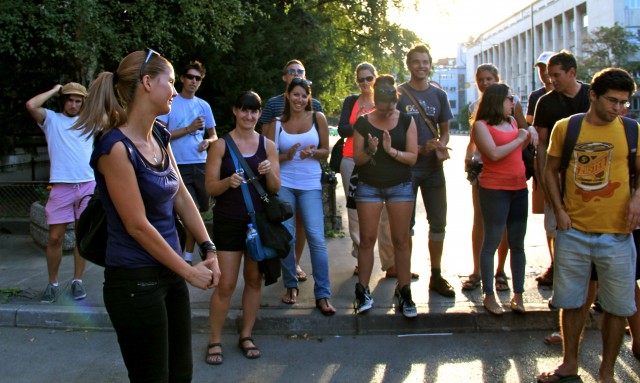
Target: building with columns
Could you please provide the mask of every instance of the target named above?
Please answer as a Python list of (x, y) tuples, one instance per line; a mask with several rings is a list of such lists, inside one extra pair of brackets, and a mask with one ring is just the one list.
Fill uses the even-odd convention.
[[(552, 51), (557, 52), (562, 49), (568, 49), (577, 57), (583, 56), (582, 41), (591, 29), (602, 27), (611, 27), (617, 22), (636, 35), (640, 26), (640, 0), (538, 0), (479, 35), (474, 41), (467, 45), (465, 54), (467, 86), (467, 100), (476, 100), (479, 96), (475, 82), (475, 70), (478, 65), (484, 63), (492, 63), (499, 68), (502, 81), (510, 85), (525, 104), (530, 92), (542, 86), (534, 68), (536, 58), (544, 51)], [(635, 98), (631, 110), (640, 110), (637, 98)]]

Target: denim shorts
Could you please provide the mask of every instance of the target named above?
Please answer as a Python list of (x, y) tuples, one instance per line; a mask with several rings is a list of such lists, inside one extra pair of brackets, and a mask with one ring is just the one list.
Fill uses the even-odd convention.
[(413, 202), (415, 199), (411, 182), (407, 181), (391, 187), (383, 188), (375, 187), (359, 181), (355, 198), (357, 202)]
[(558, 231), (555, 245), (553, 297), (551, 302), (558, 307), (568, 309), (576, 309), (585, 304), (592, 265), (594, 264), (598, 275), (599, 285), (598, 296), (603, 309), (610, 314), (622, 317), (628, 317), (635, 313), (635, 292), (636, 250), (631, 234), (610, 234), (588, 233), (573, 228), (566, 231)]

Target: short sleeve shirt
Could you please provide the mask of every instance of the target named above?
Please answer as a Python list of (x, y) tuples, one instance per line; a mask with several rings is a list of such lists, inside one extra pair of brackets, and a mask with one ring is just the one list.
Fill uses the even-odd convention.
[[(626, 228), (625, 210), (631, 197), (629, 183), (628, 148), (622, 120), (618, 118), (606, 126), (594, 126), (583, 120), (579, 136), (572, 152), (567, 170), (563, 200), (567, 212), (571, 218), (573, 227), (579, 230), (592, 233), (630, 233)], [(569, 119), (559, 120), (552, 131), (548, 152), (549, 156), (561, 158)]]

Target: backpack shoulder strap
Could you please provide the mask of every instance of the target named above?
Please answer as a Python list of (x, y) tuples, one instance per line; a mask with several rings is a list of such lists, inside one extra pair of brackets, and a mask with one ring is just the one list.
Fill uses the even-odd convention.
[(572, 153), (577, 141), (585, 114), (582, 113), (571, 116), (569, 120), (566, 134), (563, 146), (560, 168), (561, 184), (561, 196), (564, 196), (566, 181), (566, 174)]
[(628, 146), (628, 156), (629, 178), (630, 186), (632, 193), (635, 189), (636, 170), (635, 165), (637, 153), (638, 129), (638, 122), (630, 118), (625, 117), (621, 116), (623, 123)]

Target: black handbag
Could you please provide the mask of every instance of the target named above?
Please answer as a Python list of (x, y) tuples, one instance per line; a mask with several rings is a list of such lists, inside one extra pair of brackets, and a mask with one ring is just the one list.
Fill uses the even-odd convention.
[(332, 148), (329, 163), (330, 169), (336, 173), (340, 173), (340, 167), (343, 156), (343, 151), (345, 138), (340, 138)]
[(79, 253), (82, 257), (91, 262), (100, 266), (105, 267), (105, 263), (107, 236), (107, 227), (106, 216), (103, 206), (96, 189), (93, 194), (82, 198), (90, 198), (86, 207), (79, 217), (75, 233), (76, 245)]
[(253, 172), (240, 152), (232, 138), (228, 135), (224, 137), (225, 141), (229, 147), (234, 153), (240, 165), (244, 170), (245, 174), (248, 178), (247, 181), (251, 183), (256, 189), (262, 202), (264, 210), (269, 220), (276, 223), (279, 223), (287, 220), (293, 216), (293, 209), (290, 203), (281, 199), (277, 193), (267, 193), (258, 181)]
[(526, 172), (526, 179), (529, 180), (530, 178), (535, 176), (535, 166), (536, 148), (533, 144), (529, 144), (523, 149), (522, 154), (522, 158), (525, 166)]

